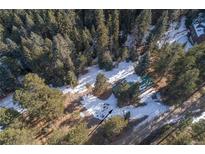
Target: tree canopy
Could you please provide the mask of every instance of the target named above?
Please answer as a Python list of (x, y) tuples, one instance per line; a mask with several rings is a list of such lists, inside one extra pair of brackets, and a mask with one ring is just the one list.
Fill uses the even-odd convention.
[(16, 90), (14, 96), (14, 100), (19, 102), (22, 106), (22, 107), (27, 109), (27, 111), (31, 117), (44, 118), (48, 120), (52, 120), (52, 119), (62, 115), (63, 111), (64, 96), (61, 92), (55, 89), (49, 88), (46, 84), (45, 86), (44, 80), (39, 77), (35, 74), (27, 74), (24, 79), (23, 82), (23, 87), (18, 90)]

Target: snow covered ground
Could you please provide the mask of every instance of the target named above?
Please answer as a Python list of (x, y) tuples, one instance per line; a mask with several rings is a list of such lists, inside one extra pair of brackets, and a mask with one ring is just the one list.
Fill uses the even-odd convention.
[(198, 122), (202, 119), (205, 119), (205, 112), (203, 112), (200, 116), (196, 117), (194, 117), (192, 123), (194, 123)]
[(134, 35), (130, 35), (130, 33), (127, 37), (127, 39), (124, 45), (129, 48), (132, 48), (135, 44), (135, 40)]
[[(130, 112), (130, 119), (137, 119), (141, 118), (145, 116), (149, 116), (148, 117), (145, 121), (142, 122), (147, 122), (152, 120), (155, 117), (165, 112), (169, 109), (168, 106), (164, 105), (161, 103), (160, 102), (160, 96), (151, 88), (140, 95), (140, 101), (141, 103), (145, 103), (147, 105), (136, 107), (132, 106), (132, 105), (119, 108), (117, 105), (117, 100), (113, 94), (106, 100), (101, 100), (96, 97), (97, 96), (90, 95), (84, 96), (82, 101), (81, 102), (88, 112), (94, 116), (95, 118), (102, 119), (107, 115), (109, 111), (113, 109), (113, 111), (109, 117), (116, 115), (124, 116), (127, 112)], [(153, 99), (152, 96), (156, 94), (157, 95), (156, 99)]]
[(131, 62), (122, 62), (115, 68), (111, 70), (113, 71), (108, 71), (100, 70), (97, 65), (95, 65), (91, 67), (88, 68), (88, 73), (79, 77), (78, 84), (75, 88), (72, 88), (68, 86), (64, 86), (60, 88), (59, 88), (64, 94), (69, 92), (74, 93), (81, 93), (86, 91), (86, 84), (90, 84), (90, 85), (94, 86), (95, 80), (96, 80), (96, 76), (100, 73), (102, 73), (108, 78), (110, 83), (112, 84), (121, 79), (125, 78), (130, 82), (136, 82), (141, 80), (139, 76), (135, 75), (134, 74), (134, 64)]
[(2, 130), (3, 126), (0, 126), (0, 132), (4, 130), (3, 129)]
[[(131, 48), (135, 46), (135, 38), (134, 34), (128, 34), (127, 37), (127, 39), (125, 43), (124, 42), (124, 46), (129, 47), (127, 48)], [(153, 30), (155, 26), (151, 25), (150, 25), (148, 29), (148, 30), (144, 36), (143, 40), (142, 38), (142, 43), (146, 43), (151, 31)]]
[(182, 118), (184, 117), (182, 116), (177, 116), (179, 115), (176, 116), (165, 123), (166, 124), (172, 124), (176, 123)]
[[(82, 105), (86, 108), (88, 112), (94, 116), (94, 117), (99, 119), (103, 119), (110, 110), (113, 109), (112, 113), (109, 117), (116, 115), (124, 116), (129, 111), (131, 115), (130, 119), (136, 119), (141, 118), (145, 116), (149, 117), (145, 120), (143, 122), (151, 121), (153, 118), (165, 112), (169, 109), (169, 107), (160, 103), (160, 95), (152, 88), (140, 94), (140, 101), (141, 103), (145, 103), (147, 105), (137, 107), (131, 106), (127, 106), (120, 108), (117, 105), (117, 100), (113, 94), (106, 100), (102, 100), (92, 95), (86, 95), (82, 97), (82, 102), (81, 100)], [(129, 82), (141, 82), (141, 78), (135, 74), (134, 69), (134, 63), (130, 62), (121, 62), (118, 66), (111, 71), (104, 71), (99, 69), (98, 66), (93, 66), (88, 68), (88, 73), (87, 73), (79, 78), (79, 85), (74, 88), (67, 87), (61, 87), (60, 89), (64, 93), (70, 92), (73, 93), (80, 93), (86, 91), (86, 89), (85, 85), (88, 83), (94, 86), (95, 81), (98, 73), (102, 73), (108, 78), (110, 83), (113, 84), (117, 81), (124, 78)], [(152, 98), (153, 95), (157, 95), (156, 99)], [(81, 117), (85, 115), (82, 113), (80, 113)]]
[(187, 35), (189, 30), (186, 28), (185, 23), (186, 18), (184, 17), (182, 17), (179, 23), (175, 22), (171, 23), (168, 30), (164, 35), (161, 40), (158, 41), (158, 46), (161, 47), (162, 47), (163, 44), (167, 43), (171, 44), (175, 42), (180, 44), (185, 45), (185, 50), (187, 53), (188, 49), (192, 48), (192, 45), (188, 39), (188, 36)]
[(155, 25), (150, 25), (147, 32), (146, 33), (142, 41), (143, 43), (147, 43), (147, 40), (151, 32), (155, 27)]
[(24, 111), (18, 103), (14, 103), (13, 98), (12, 99), (13, 95), (11, 93), (10, 95), (1, 100), (0, 101), (0, 108), (8, 108), (13, 109), (19, 112), (23, 112)]
[[(150, 121), (151, 120), (158, 115), (159, 115), (165, 112), (169, 109), (169, 107), (160, 103), (160, 95), (152, 88), (140, 94), (140, 101), (141, 103), (145, 103), (147, 105), (136, 107), (132, 106), (128, 106), (120, 108), (117, 105), (117, 100), (113, 94), (106, 100), (102, 100), (92, 95), (86, 95), (82, 97), (82, 102), (81, 100), (82, 105), (86, 108), (88, 112), (94, 116), (94, 117), (99, 119), (103, 119), (110, 110), (113, 109), (113, 111), (110, 117), (116, 115), (124, 116), (127, 112), (131, 112), (131, 119), (136, 119), (141, 118), (145, 116), (149, 116), (148, 117), (144, 122)], [(141, 78), (135, 74), (134, 69), (134, 63), (130, 62), (121, 62), (118, 66), (111, 71), (104, 71), (99, 69), (98, 66), (93, 66), (88, 68), (88, 73), (87, 73), (83, 75), (79, 78), (79, 85), (74, 88), (67, 87), (61, 87), (60, 89), (64, 93), (70, 92), (73, 93), (81, 93), (86, 91), (86, 86), (84, 86), (88, 83), (94, 86), (95, 81), (98, 73), (102, 73), (108, 78), (110, 83), (113, 84), (117, 81), (124, 78), (129, 82), (141, 82)], [(84, 117), (84, 113), (80, 113), (80, 117)], [(157, 96), (156, 99), (152, 98), (153, 94)]]

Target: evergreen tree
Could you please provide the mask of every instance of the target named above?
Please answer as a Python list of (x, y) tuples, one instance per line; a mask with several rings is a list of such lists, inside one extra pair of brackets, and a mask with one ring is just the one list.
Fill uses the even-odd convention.
[(65, 136), (66, 136), (65, 132), (64, 132), (61, 130), (54, 130), (54, 132), (50, 135), (52, 136), (49, 136), (47, 141), (49, 145), (60, 145), (62, 141), (63, 141)]
[(8, 93), (13, 91), (13, 89), (14, 91), (17, 85), (17, 81), (15, 77), (11, 72), (10, 70), (3, 66), (0, 66), (0, 96), (3, 96)]
[(104, 125), (103, 126), (103, 132), (108, 139), (111, 140), (118, 135), (123, 131), (123, 129), (127, 127), (128, 121), (123, 118), (119, 116), (115, 116), (106, 121)]
[(90, 32), (86, 27), (82, 32), (82, 49), (85, 50), (89, 48), (90, 46), (91, 41), (92, 43), (92, 37)]
[(21, 75), (22, 71), (22, 69), (23, 69), (21, 64), (17, 59), (9, 57), (6, 57), (2, 59), (2, 62), (5, 68), (9, 71), (10, 71), (10, 72), (14, 77), (15, 78), (16, 78)]
[(23, 87), (20, 89), (15, 91), (14, 98), (14, 100), (20, 102), (23, 108), (26, 108), (28, 113), (32, 119), (33, 118), (36, 117), (48, 120), (52, 120), (52, 119), (60, 116), (63, 112), (63, 106), (64, 98), (62, 94), (62, 93), (57, 90), (50, 88), (46, 85), (45, 85), (44, 81), (35, 74), (27, 74), (24, 79), (23, 83)]
[[(24, 67), (29, 69), (33, 71), (34, 72), (38, 73), (42, 72), (46, 73), (45, 72), (46, 69), (47, 71), (49, 63), (48, 65), (49, 60), (50, 57), (48, 56), (51, 49), (50, 47), (45, 46), (45, 41), (42, 37), (37, 34), (32, 32), (30, 38), (25, 37), (27, 38), (22, 37), (21, 39), (22, 45), (22, 50), (20, 50), (20, 53), (22, 58), (21, 60), (24, 65)], [(47, 65), (45, 65), (46, 63)]]
[(77, 63), (77, 70), (78, 74), (83, 73), (83, 72), (85, 69), (88, 63), (88, 60), (86, 56), (81, 54), (78, 56)]
[(149, 65), (149, 56), (147, 52), (142, 58), (141, 56), (138, 63), (135, 67), (135, 73), (142, 76), (143, 75), (145, 74)]
[(69, 35), (70, 38), (72, 30), (73, 29), (76, 23), (75, 18), (76, 18), (76, 14), (74, 10), (69, 10), (68, 13), (67, 13), (63, 11), (58, 11), (57, 14), (58, 30), (62, 35)]
[(129, 90), (131, 86), (128, 82), (124, 82), (120, 83), (116, 88), (115, 86), (116, 91), (115, 89), (114, 92), (115, 96), (120, 100), (118, 101), (125, 103), (123, 104), (119, 103), (119, 106), (126, 104), (127, 104), (128, 100), (129, 102), (130, 97)]
[(20, 114), (18, 112), (12, 109), (10, 109), (0, 108), (0, 125), (4, 125), (4, 126), (9, 124)]
[(120, 25), (122, 26), (119, 26), (123, 28), (121, 28), (127, 35), (127, 33), (131, 33), (132, 30), (134, 25), (135, 25), (135, 20), (137, 15), (138, 16), (141, 10), (121, 10), (120, 13), (120, 20), (121, 18)]
[(77, 53), (81, 52), (83, 49), (84, 51), (83, 47), (81, 34), (82, 33), (80, 28), (79, 30), (77, 27), (74, 27), (74, 31), (73, 29), (72, 33), (71, 37), (70, 37), (73, 42), (74, 42), (76, 49)]
[(67, 75), (65, 80), (67, 84), (68, 84), (72, 87), (75, 87), (77, 84), (77, 78), (74, 72), (72, 71), (68, 71)]
[(113, 88), (113, 92), (116, 97), (117, 97), (118, 101), (118, 105), (119, 107), (126, 106), (131, 104), (133, 105), (137, 105), (139, 102), (139, 96), (140, 92), (139, 89), (139, 85), (138, 83), (132, 84), (134, 83), (129, 83), (125, 81), (122, 82)]
[(97, 57), (100, 58), (99, 64), (99, 68), (103, 69), (103, 67), (106, 71), (110, 71), (113, 67), (113, 63), (112, 58), (109, 51), (105, 51), (102, 55), (102, 57)]
[(62, 35), (58, 34), (54, 37), (53, 47), (54, 51), (54, 57), (56, 61), (58, 59), (62, 61), (64, 66), (65, 70), (70, 70), (74, 71), (75, 70), (73, 62), (71, 58), (71, 54), (75, 51), (75, 47), (73, 43), (70, 39), (69, 37), (63, 37)]
[(113, 35), (114, 37), (113, 36), (114, 42), (118, 48), (119, 44), (119, 10), (114, 10), (113, 15), (113, 21), (112, 19), (113, 23)]
[(194, 140), (200, 143), (204, 143), (205, 141), (205, 132), (204, 134), (205, 126), (205, 120), (204, 119), (200, 119), (198, 122), (194, 123), (192, 124), (194, 125), (191, 125), (193, 137), (192, 136), (192, 140)]
[[(197, 68), (200, 70), (200, 76), (199, 76), (201, 81), (203, 82), (204, 80), (205, 74), (205, 70), (203, 68), (205, 60), (204, 57), (205, 59), (205, 42), (200, 43), (199, 45), (195, 45), (194, 47), (189, 50), (191, 51), (187, 53), (187, 56), (190, 57), (195, 57), (195, 66)], [(188, 66), (184, 66), (185, 68)], [(194, 64), (192, 65), (193, 67), (194, 65)]]
[(65, 138), (65, 140), (66, 140), (68, 144), (72, 144), (76, 145), (77, 144), (81, 144), (85, 143), (88, 137), (88, 131), (87, 127), (85, 123), (81, 123), (75, 126), (75, 127), (71, 129)]
[(170, 144), (175, 145), (190, 145), (191, 143), (191, 139), (190, 134), (186, 133), (182, 133), (180, 134), (175, 138), (177, 139), (172, 140)]
[(193, 70), (189, 70), (179, 76), (170, 83), (170, 85), (167, 90), (167, 93), (169, 97), (169, 100), (171, 104), (175, 104), (179, 103), (185, 99), (187, 97), (195, 90), (197, 85), (196, 82), (198, 81), (199, 71), (198, 69), (191, 69)]
[(97, 43), (97, 49), (99, 54), (101, 54), (106, 50), (108, 49), (108, 43), (109, 39), (108, 34), (108, 30), (105, 24), (105, 19), (103, 10), (98, 10), (96, 11), (97, 15), (96, 13), (97, 29), (98, 36)]
[(3, 145), (19, 145), (32, 144), (36, 143), (34, 141), (34, 137), (32, 131), (31, 131), (27, 129), (21, 129), (9, 128), (7, 129), (2, 132), (0, 132), (0, 144)]
[(174, 69), (175, 65), (178, 61), (180, 58), (184, 57), (184, 49), (179, 45), (176, 44), (172, 45), (166, 45), (160, 49), (159, 49), (157, 59), (155, 63), (155, 70), (158, 75), (159, 76), (163, 76), (165, 75)]
[(139, 15), (136, 19), (134, 30), (135, 37), (137, 45), (141, 45), (142, 44), (145, 37), (148, 31), (149, 27), (151, 24), (152, 19), (152, 15), (151, 10), (144, 9), (146, 10), (142, 10)]
[(4, 36), (4, 29), (3, 25), (0, 24), (0, 41), (2, 41), (4, 37), (3, 34)]
[(119, 10), (115, 10), (113, 11), (112, 20), (112, 27), (113, 35), (112, 33), (113, 37), (113, 44), (112, 46), (113, 50), (112, 48), (113, 53), (112, 53), (116, 59), (117, 58), (119, 57), (119, 46), (120, 48), (119, 39), (119, 33), (120, 27), (119, 22), (120, 24), (119, 17)]
[(168, 10), (169, 16), (169, 20), (173, 22), (174, 21), (178, 21), (179, 18), (181, 14), (181, 10), (177, 9), (170, 9), (172, 10)]
[[(107, 52), (108, 48), (109, 41), (108, 30), (105, 24), (105, 21), (104, 14), (103, 10), (99, 10), (95, 11), (97, 12), (97, 19), (96, 17), (97, 25), (97, 36), (98, 34), (97, 41), (97, 45), (98, 59), (98, 63), (100, 68), (104, 68), (104, 66), (105, 66), (107, 70), (107, 66), (105, 65), (104, 64), (103, 59), (104, 61), (104, 57), (108, 57), (109, 60), (108, 61), (110, 64), (110, 58), (108, 54), (110, 52)], [(111, 65), (109, 64), (108, 64), (109, 66)], [(106, 52), (108, 53), (105, 53)], [(107, 63), (107, 60), (106, 61)]]
[(96, 78), (96, 80), (94, 88), (94, 94), (96, 95), (100, 95), (105, 92), (105, 89), (106, 91), (109, 85), (108, 80), (103, 74), (99, 73)]
[(136, 83), (132, 85), (129, 90), (131, 100), (132, 104), (137, 105), (139, 103), (140, 99), (139, 97), (140, 93), (139, 87), (140, 87), (139, 83)]
[(159, 40), (167, 29), (168, 27), (168, 11), (166, 10), (165, 12), (164, 10), (160, 18), (158, 19), (157, 24), (156, 23), (154, 30), (153, 28), (153, 32), (151, 42), (153, 41), (155, 43)]
[(44, 19), (42, 18), (41, 14), (38, 13), (40, 12), (36, 12), (35, 14), (34, 12), (34, 17), (37, 27), (37, 28), (41, 28), (44, 27), (45, 23)]
[(25, 19), (26, 23), (26, 27), (31, 31), (34, 25), (34, 22), (32, 18), (29, 14), (26, 14)]
[(129, 59), (129, 51), (127, 47), (123, 47), (121, 50), (121, 60), (125, 60), (128, 61)]
[(49, 37), (50, 37), (54, 36), (57, 32), (58, 28), (58, 24), (56, 20), (56, 18), (54, 14), (54, 11), (50, 10), (47, 10), (47, 15), (46, 22), (47, 28), (49, 32)]
[[(13, 17), (13, 21), (14, 25), (18, 27), (22, 25), (23, 25), (23, 24), (22, 20), (20, 16), (14, 13)], [(28, 18), (28, 20), (29, 20), (29, 19)], [(31, 22), (32, 22), (32, 21), (31, 20)]]

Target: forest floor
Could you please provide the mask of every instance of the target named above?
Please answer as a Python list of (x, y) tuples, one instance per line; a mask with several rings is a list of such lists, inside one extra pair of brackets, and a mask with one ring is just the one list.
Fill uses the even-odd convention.
[[(85, 121), (87, 124), (89, 131), (92, 131), (99, 122), (100, 120), (94, 117), (88, 112), (86, 110), (81, 104), (80, 102), (82, 95), (85, 95), (92, 92), (92, 90), (89, 90), (85, 92), (80, 94), (76, 94), (68, 93), (64, 95), (66, 95), (66, 99), (64, 105), (64, 114), (60, 117), (54, 120), (53, 120), (52, 124), (50, 128), (50, 131), (45, 134), (43, 134), (39, 136), (37, 136), (36, 141), (41, 144), (47, 144), (47, 140), (50, 136), (51, 135), (53, 130), (61, 130), (65, 133), (68, 133), (71, 128), (81, 122)], [(46, 124), (39, 126), (39, 130), (42, 130), (42, 128), (48, 125)], [(83, 115), (81, 114), (82, 112), (83, 114)]]

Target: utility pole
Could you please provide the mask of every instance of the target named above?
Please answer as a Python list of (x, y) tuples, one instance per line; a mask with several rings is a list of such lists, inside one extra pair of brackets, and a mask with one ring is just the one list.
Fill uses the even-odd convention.
[(108, 113), (99, 123), (88, 135), (89, 136), (94, 133), (94, 131), (98, 130), (97, 129), (98, 127), (99, 129), (99, 127), (106, 118), (112, 113), (113, 109), (108, 112)]

